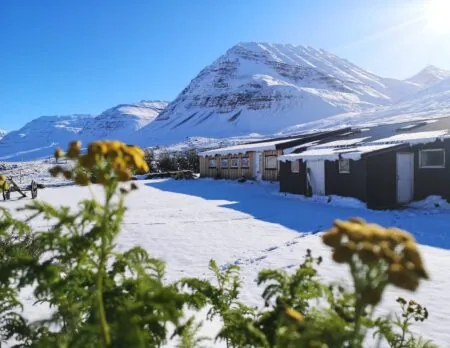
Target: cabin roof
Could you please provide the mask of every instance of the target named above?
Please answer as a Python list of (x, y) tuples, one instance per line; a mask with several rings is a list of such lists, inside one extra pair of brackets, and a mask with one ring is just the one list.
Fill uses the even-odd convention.
[(443, 139), (449, 137), (447, 130), (437, 130), (435, 131), (429, 131), (410, 133), (405, 133), (394, 135), (390, 137), (377, 140), (377, 142), (382, 143), (407, 143), (411, 145), (424, 143), (433, 142), (439, 139)]
[(255, 151), (263, 151), (276, 150), (276, 145), (284, 143), (290, 142), (294, 139), (290, 138), (292, 139), (284, 140), (269, 141), (254, 143), (237, 145), (233, 146), (206, 151), (200, 153), (199, 156), (211, 156), (220, 155), (237, 154)]
[(285, 161), (306, 160), (316, 161), (324, 160), (333, 161), (341, 159), (347, 159), (358, 160), (365, 155), (376, 152), (399, 147), (399, 144), (385, 144), (367, 143), (352, 147), (312, 147), (305, 151), (300, 153), (296, 153), (280, 156), (279, 155), (279, 160), (283, 162)]

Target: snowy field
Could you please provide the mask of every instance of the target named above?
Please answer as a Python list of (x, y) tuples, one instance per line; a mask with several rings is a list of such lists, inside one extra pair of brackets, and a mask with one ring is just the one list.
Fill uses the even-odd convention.
[[(164, 259), (167, 264), (167, 280), (173, 281), (186, 276), (211, 277), (208, 271), (208, 262), (213, 257), (219, 265), (240, 264), (243, 283), (242, 300), (254, 305), (260, 305), (260, 291), (254, 281), (259, 270), (271, 267), (293, 269), (300, 264), (308, 248), (312, 249), (315, 256), (323, 256), (325, 260), (318, 270), (326, 281), (342, 280), (348, 283), (348, 271), (346, 266), (337, 265), (331, 261), (329, 248), (322, 245), (319, 232), (329, 227), (334, 219), (358, 216), (385, 226), (396, 226), (412, 232), (421, 244), (421, 250), (432, 280), (422, 284), (416, 293), (408, 293), (390, 287), (382, 303), (381, 312), (385, 314), (398, 309), (395, 300), (398, 295), (415, 299), (430, 310), (430, 319), (417, 327), (416, 332), (434, 341), (440, 347), (450, 347), (450, 278), (447, 273), (450, 262), (450, 210), (448, 206), (434, 207), (435, 199), (429, 204), (420, 204), (401, 211), (372, 211), (352, 200), (334, 198), (329, 204), (326, 200), (280, 195), (276, 184), (243, 183), (201, 179), (193, 181), (156, 180), (139, 182), (140, 190), (132, 193), (127, 200), (128, 209), (118, 243), (118, 248), (127, 249), (135, 245), (143, 246), (154, 256)], [(89, 197), (89, 190), (72, 186), (57, 188), (47, 188), (39, 192), (39, 198), (57, 204), (75, 207), (80, 199)], [(30, 303), (25, 310), (31, 319), (41, 318), (46, 315), (41, 309), (33, 308)], [(16, 208), (23, 205), (25, 201), (0, 202), (0, 207)], [(214, 335), (216, 328), (214, 324), (205, 323), (204, 330), (208, 336)], [(46, 221), (36, 221), (40, 228), (45, 227)], [(212, 342), (206, 346), (218, 346)]]

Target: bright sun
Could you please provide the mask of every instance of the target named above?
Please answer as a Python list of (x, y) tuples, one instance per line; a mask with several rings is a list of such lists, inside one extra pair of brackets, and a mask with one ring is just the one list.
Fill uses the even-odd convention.
[(442, 35), (445, 34), (450, 34), (450, 0), (429, 0), (426, 5), (425, 10), (425, 17), (427, 21), (426, 30), (434, 34)]

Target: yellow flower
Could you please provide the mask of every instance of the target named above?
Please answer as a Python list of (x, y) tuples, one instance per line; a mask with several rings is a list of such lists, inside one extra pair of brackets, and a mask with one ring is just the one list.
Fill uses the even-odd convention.
[(389, 267), (388, 274), (388, 278), (391, 283), (396, 286), (408, 290), (415, 291), (419, 284), (419, 279), (416, 273), (408, 270), (403, 265), (399, 264), (393, 264)]
[(390, 229), (386, 229), (386, 231), (390, 237), (401, 242), (406, 242), (410, 241), (414, 242), (415, 240), (413, 236), (409, 233), (403, 230), (396, 228), (388, 228)]
[(342, 235), (337, 228), (334, 227), (330, 229), (330, 230), (323, 234), (322, 239), (324, 243), (325, 244), (331, 247), (336, 248), (340, 245)]
[(342, 245), (334, 249), (332, 256), (333, 260), (338, 263), (346, 263), (350, 262), (354, 253), (356, 249), (356, 245), (351, 242), (346, 243), (348, 244)]
[(401, 258), (391, 247), (390, 243), (386, 241), (383, 241), (379, 243), (380, 251), (381, 249), (380, 255), (389, 263), (396, 263), (400, 262)]
[(367, 263), (365, 264), (373, 263), (379, 260), (380, 252), (380, 248), (376, 246), (369, 242), (363, 242), (360, 249), (358, 250), (358, 254), (362, 262)]
[(85, 173), (77, 173), (74, 179), (74, 182), (79, 185), (82, 186), (87, 186), (89, 183), (89, 178), (87, 174)]
[(291, 307), (290, 307), (286, 309), (286, 315), (290, 318), (298, 322), (302, 321), (304, 320), (304, 316), (300, 313)]
[(76, 158), (80, 155), (81, 147), (81, 142), (79, 141), (74, 141), (69, 144), (69, 149), (67, 153), (67, 157), (71, 159), (75, 159)]
[(125, 169), (125, 170), (118, 171), (117, 173), (119, 181), (128, 181), (130, 180), (132, 176), (129, 170)]
[(146, 155), (145, 154), (144, 151), (140, 148), (136, 146), (132, 145), (129, 145), (128, 148), (129, 152), (132, 153), (133, 153), (142, 158)]
[(61, 158), (62, 156), (63, 158), (64, 153), (62, 149), (61, 148), (57, 148), (54, 153), (54, 157), (57, 159)]
[(79, 158), (79, 164), (83, 167), (87, 169), (91, 169), (95, 166), (96, 162), (95, 154), (94, 153), (86, 154), (88, 155), (84, 155)]

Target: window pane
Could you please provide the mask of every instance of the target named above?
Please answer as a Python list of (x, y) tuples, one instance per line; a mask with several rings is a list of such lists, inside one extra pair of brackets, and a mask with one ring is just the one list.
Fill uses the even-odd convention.
[(275, 156), (267, 156), (266, 159), (266, 169), (276, 169), (277, 167), (277, 157)]
[(298, 160), (296, 161), (292, 161), (291, 164), (291, 172), (294, 173), (299, 173), (299, 162)]
[(211, 159), (210, 161), (209, 159), (209, 167), (212, 168), (216, 168), (217, 164), (216, 160)]
[(339, 160), (339, 173), (350, 173), (350, 160), (348, 159), (342, 159), (344, 160)]
[(237, 168), (238, 166), (238, 159), (231, 159), (231, 167), (233, 168)]
[(421, 161), (420, 166), (423, 167), (443, 167), (445, 163), (445, 154), (444, 150), (436, 150), (432, 151), (428, 150), (422, 150), (421, 152), (420, 159)]
[(241, 167), (244, 168), (249, 168), (249, 158), (242, 158), (241, 161)]
[(228, 159), (222, 159), (221, 164), (221, 168), (228, 168)]

